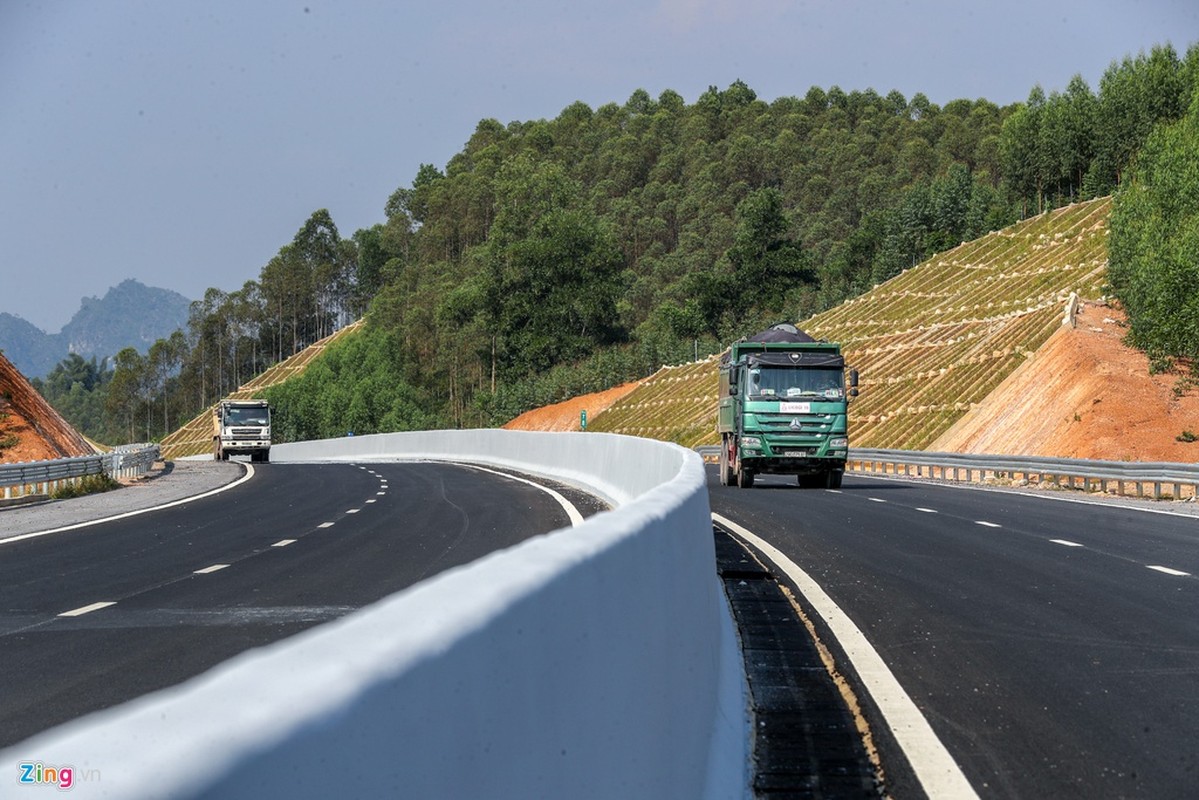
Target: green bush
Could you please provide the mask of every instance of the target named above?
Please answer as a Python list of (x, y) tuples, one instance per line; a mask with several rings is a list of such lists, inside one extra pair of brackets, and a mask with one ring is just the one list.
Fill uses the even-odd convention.
[(120, 483), (105, 473), (89, 475), (76, 482), (65, 484), (50, 494), (51, 500), (68, 499), (98, 493), (106, 492), (120, 487)]

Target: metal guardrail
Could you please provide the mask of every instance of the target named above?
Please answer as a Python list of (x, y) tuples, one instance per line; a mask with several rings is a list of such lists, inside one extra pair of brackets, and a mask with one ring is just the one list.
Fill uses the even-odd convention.
[[(1137, 497), (1193, 499), (1199, 494), (1199, 464), (1160, 462), (1128, 462), (1027, 456), (972, 454), (876, 449), (850, 449), (847, 466), (850, 471), (868, 474), (889, 474), (968, 482), (994, 480), (1019, 478), (1031, 482), (1086, 491), (1113, 491), (1122, 497), (1130, 485)], [(1172, 491), (1163, 493), (1163, 487), (1170, 487)]]
[[(988, 480), (1020, 479), (1061, 488), (1072, 488), (1087, 491), (1113, 491), (1119, 495), (1134, 494), (1139, 497), (1182, 499), (1195, 499), (1199, 494), (1199, 463), (1131, 462), (1007, 455), (970, 454), (918, 451), (850, 448), (846, 470), (858, 473), (930, 478), (959, 482), (984, 482)], [(705, 459), (718, 457), (720, 449), (717, 445), (694, 448)], [(1165, 493), (1162, 487), (1170, 487), (1171, 491)]]
[(106, 474), (114, 478), (133, 477), (145, 474), (161, 456), (158, 444), (125, 445), (108, 453), (97, 455), (10, 464), (0, 464), (0, 488), (3, 501), (32, 495), (47, 495), (66, 483), (77, 481), (89, 475)]

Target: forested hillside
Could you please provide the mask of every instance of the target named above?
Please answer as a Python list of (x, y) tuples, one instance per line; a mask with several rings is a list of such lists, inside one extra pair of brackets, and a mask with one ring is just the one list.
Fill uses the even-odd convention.
[(1166, 46), (1112, 64), (1095, 92), (1078, 77), (1062, 93), (1033, 88), (1027, 102), (1001, 107), (982, 98), (934, 105), (925, 96), (813, 87), (802, 96), (762, 100), (743, 82), (705, 92), (691, 104), (669, 89), (655, 98), (638, 89), (623, 104), (571, 104), (552, 119), (510, 122), (484, 119), (444, 169), (426, 164), (385, 202), (386, 221), (343, 240), (327, 212), (317, 211), (259, 276), (229, 295), (214, 289), (194, 307), (188, 333), (179, 347), (161, 347), (158, 361), (126, 358), (109, 385), (127, 387), (109, 399), (109, 411), (145, 419), (153, 435), (157, 407), (165, 422), (211, 403), (256, 372), (367, 310), (365, 331), (330, 348), (323, 368), (306, 376), (304, 387), (272, 389), (282, 426), (298, 438), (396, 427), (495, 425), (528, 408), (652, 373), (657, 367), (718, 351), (730, 339), (780, 319), (801, 320), (867, 290), (933, 254), (1047, 209), (1112, 192), (1156, 124), (1181, 119), (1199, 76), (1199, 46), (1182, 57)]

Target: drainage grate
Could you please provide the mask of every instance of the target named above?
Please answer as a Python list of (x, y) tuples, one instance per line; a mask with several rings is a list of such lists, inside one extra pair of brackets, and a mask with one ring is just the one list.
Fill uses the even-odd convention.
[(746, 548), (726, 532), (714, 526), (717, 566), (739, 631), (753, 709), (754, 729), (753, 753), (755, 768), (753, 787), (757, 798), (779, 800), (786, 798), (879, 798), (884, 792), (849, 708), (826, 668), (811, 636), (775, 579)]

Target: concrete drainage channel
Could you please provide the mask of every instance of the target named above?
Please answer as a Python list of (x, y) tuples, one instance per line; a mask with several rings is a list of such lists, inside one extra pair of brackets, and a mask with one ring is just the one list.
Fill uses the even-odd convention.
[(770, 572), (739, 541), (718, 526), (713, 526), (718, 573), (724, 586), (740, 636), (753, 714), (754, 795), (760, 798), (877, 798), (886, 794), (879, 771), (869, 755), (854, 717), (827, 669), (815, 642), (800, 620), (790, 599)]

